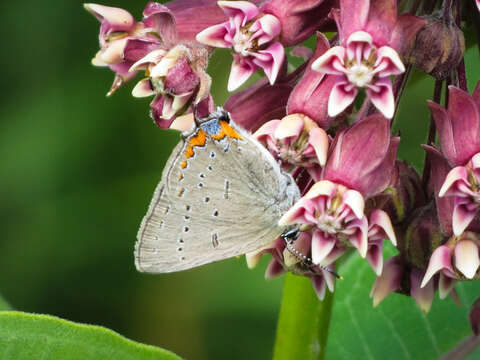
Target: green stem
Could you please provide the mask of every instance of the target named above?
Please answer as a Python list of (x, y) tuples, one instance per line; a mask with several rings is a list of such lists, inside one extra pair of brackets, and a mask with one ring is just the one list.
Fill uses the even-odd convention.
[(325, 358), (327, 339), (333, 301), (333, 294), (327, 290), (324, 301), (319, 301), (313, 289), (311, 281), (308, 278), (296, 276), (289, 273), (286, 276), (281, 308), (280, 312), (273, 358), (275, 360), (300, 359), (305, 360), (316, 360)]

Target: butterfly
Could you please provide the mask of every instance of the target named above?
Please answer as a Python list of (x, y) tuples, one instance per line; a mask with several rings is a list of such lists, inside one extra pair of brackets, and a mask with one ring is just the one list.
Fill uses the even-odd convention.
[(260, 249), (283, 234), (292, 232), (290, 227), (278, 225), (279, 218), (300, 198), (300, 191), (292, 177), (282, 170), (271, 154), (250, 134), (235, 123), (223, 108), (218, 109), (204, 118), (195, 118), (195, 125), (193, 129), (182, 134), (182, 139), (168, 159), (148, 210), (140, 226), (135, 247), (135, 265), (140, 272), (163, 273), (180, 271), (254, 251)]

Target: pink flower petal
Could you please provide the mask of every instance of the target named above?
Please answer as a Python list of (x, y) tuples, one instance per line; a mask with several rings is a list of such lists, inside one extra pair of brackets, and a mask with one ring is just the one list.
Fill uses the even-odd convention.
[(274, 259), (272, 259), (268, 265), (266, 270), (265, 273), (265, 279), (271, 279), (279, 276), (285, 273), (285, 269), (283, 267), (279, 262)]
[(266, 75), (269, 80), (270, 84), (274, 84), (276, 80), (281, 68), (285, 58), (285, 51), (282, 44), (278, 42), (276, 42), (264, 50), (259, 50), (257, 54), (252, 54), (254, 57), (252, 62), (263, 69)]
[(343, 203), (349, 207), (354, 213), (357, 218), (360, 219), (364, 217), (364, 208), (365, 204), (364, 199), (360, 192), (359, 192), (355, 190), (347, 190), (343, 196)]
[(142, 69), (146, 69), (148, 65), (152, 64), (156, 64), (166, 55), (166, 51), (162, 49), (158, 49), (153, 51), (152, 51), (142, 58), (136, 62), (130, 67), (129, 71), (133, 71)]
[(466, 278), (471, 279), (475, 276), (480, 264), (479, 250), (477, 246), (473, 241), (469, 240), (465, 240), (458, 242), (454, 249), (455, 257), (455, 266)]
[(346, 71), (344, 64), (345, 52), (345, 48), (340, 46), (335, 46), (330, 49), (324, 53), (313, 62), (311, 66), (312, 69), (318, 72), (336, 75), (343, 75)]
[(290, 137), (294, 137), (299, 136), (304, 128), (305, 124), (303, 117), (294, 113), (283, 118), (280, 123), (276, 129), (274, 134), (275, 138), (280, 139), (284, 139)]
[(321, 128), (317, 127), (313, 127), (309, 133), (309, 142), (313, 147), (319, 163), (322, 167), (325, 165), (327, 158), (329, 143), (329, 139), (327, 133)]
[(105, 6), (97, 4), (88, 3), (84, 4), (84, 8), (91, 13), (100, 21), (104, 21), (108, 22), (110, 26), (115, 28), (116, 31), (121, 30), (127, 30), (131, 28), (135, 22), (133, 16), (127, 11), (123, 9), (114, 7)]
[(440, 273), (438, 286), (439, 294), (440, 299), (445, 299), (450, 293), (454, 287), (457, 281), (457, 280), (445, 275), (446, 274)]
[(470, 200), (465, 198), (455, 197), (455, 204), (452, 216), (452, 225), (454, 234), (457, 236), (461, 235), (475, 217), (478, 211), (477, 208), (470, 210), (468, 206), (465, 206), (470, 204)]
[(221, 48), (230, 48), (232, 45), (231, 41), (226, 41), (226, 36), (228, 33), (228, 23), (223, 23), (221, 24), (214, 25), (205, 29), (196, 35), (196, 40), (200, 43), (214, 47)]
[(316, 231), (313, 233), (311, 249), (312, 255), (312, 262), (317, 265), (319, 265), (335, 246), (336, 240), (334, 237), (327, 237), (320, 231)]
[[(194, 126), (195, 125), (193, 113), (189, 113), (191, 114), (186, 114), (178, 117), (174, 119), (170, 126), (170, 130), (171, 129), (177, 130), (182, 132), (191, 130)], [(247, 260), (247, 266), (248, 264), (248, 258)]]
[(422, 278), (423, 272), (416, 268), (412, 268), (410, 276), (410, 294), (415, 300), (420, 308), (423, 312), (428, 313), (430, 310), (434, 297), (434, 283), (430, 282), (425, 286), (420, 286), (420, 282)]
[[(395, 233), (389, 216), (386, 212), (382, 210), (377, 209), (371, 212), (369, 224), (370, 229), (375, 227), (379, 227), (384, 233), (392, 243), (393, 245), (397, 245)], [(370, 230), (369, 231), (369, 237), (370, 235)]]
[(352, 104), (357, 94), (357, 88), (350, 85), (343, 76), (339, 76), (337, 83), (333, 87), (330, 94), (329, 98), (328, 107), (328, 116), (334, 117), (338, 115), (344, 111), (348, 106)]
[(348, 224), (347, 228), (349, 229), (356, 228), (356, 231), (351, 235), (347, 237), (349, 241), (358, 251), (361, 257), (365, 259), (368, 249), (368, 222), (365, 216), (364, 218), (354, 220)]
[(268, 143), (268, 139), (273, 138), (273, 135), (276, 129), (279, 125), (281, 121), (281, 120), (276, 119), (267, 122), (262, 125), (259, 129), (257, 129), (253, 135), (258, 141)]
[(398, 257), (394, 257), (389, 259), (385, 264), (384, 269), (381, 276), (377, 277), (375, 282), (370, 293), (370, 297), (373, 298), (373, 307), (375, 307), (392, 292), (399, 289), (401, 284), (401, 280), (403, 275), (403, 268), (400, 262)]
[(241, 26), (243, 26), (249, 21), (256, 17), (260, 13), (256, 5), (248, 1), (217, 1), (219, 8), (220, 6), (227, 16), (238, 19), (242, 19)]
[(451, 265), (451, 251), (449, 247), (445, 245), (439, 247), (432, 253), (425, 275), (423, 279), (420, 287), (423, 288), (430, 280), (436, 273), (443, 269), (447, 269), (453, 273), (453, 269)]
[(313, 276), (311, 279), (315, 292), (319, 300), (321, 301), (325, 298), (326, 288), (326, 284), (324, 279), (323, 276)]
[(336, 193), (337, 189), (337, 185), (327, 180), (321, 180), (313, 185), (304, 197), (304, 198), (309, 199), (313, 199), (320, 196), (325, 196), (329, 197), (334, 195)]
[(374, 271), (377, 276), (379, 276), (382, 274), (383, 266), (382, 241), (378, 241), (378, 243), (369, 246), (366, 257), (366, 259)]
[(395, 110), (395, 102), (390, 78), (386, 77), (377, 79), (373, 85), (368, 86), (367, 93), (375, 107), (387, 118), (390, 119), (393, 117)]
[(447, 175), (443, 184), (440, 190), (438, 196), (441, 197), (445, 196), (454, 184), (458, 181), (468, 184), (468, 170), (466, 167), (462, 166), (458, 166), (454, 168), (453, 168)]
[(260, 46), (270, 41), (281, 33), (281, 25), (279, 20), (274, 16), (270, 14), (266, 14), (260, 18), (258, 22), (260, 28), (259, 31), (263, 34), (257, 38), (258, 44)]
[(360, 30), (365, 27), (369, 11), (370, 4), (370, 0), (340, 0), (340, 17), (340, 24), (338, 24), (341, 29), (343, 33), (341, 38), (346, 39), (352, 33), (356, 31)]
[(227, 87), (228, 91), (233, 91), (239, 87), (248, 80), (253, 73), (258, 69), (258, 66), (248, 59), (242, 57), (236, 54), (235, 54), (231, 69)]
[[(399, 54), (392, 48), (388, 46), (383, 46), (377, 50), (377, 59), (374, 65), (374, 72), (380, 77), (384, 77), (392, 75), (397, 75), (401, 74), (405, 72), (405, 67), (400, 58)], [(377, 68), (381, 67), (383, 69), (377, 72)], [(385, 64), (385, 66), (381, 65)]]
[(132, 96), (133, 96), (138, 98), (151, 96), (155, 94), (155, 92), (151, 85), (149, 78), (145, 78), (145, 79), (140, 80), (136, 85), (132, 91)]

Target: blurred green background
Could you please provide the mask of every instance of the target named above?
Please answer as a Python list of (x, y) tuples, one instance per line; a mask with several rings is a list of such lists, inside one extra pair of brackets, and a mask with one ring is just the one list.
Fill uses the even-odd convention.
[[(18, 310), (56, 315), (70, 320), (106, 326), (134, 340), (167, 348), (188, 359), (265, 359), (271, 357), (281, 296), (282, 278), (265, 282), (263, 275), (267, 259), (254, 271), (247, 270), (244, 259), (234, 259), (176, 274), (154, 276), (137, 273), (133, 261), (133, 251), (137, 230), (170, 151), (179, 139), (178, 133), (158, 129), (148, 117), (148, 99), (134, 99), (130, 94), (134, 81), (110, 98), (104, 97), (114, 77), (109, 69), (90, 66), (90, 60), (98, 49), (98, 21), (84, 10), (81, 1), (41, 1), (26, 0), (20, 3), (3, 0), (0, 5), (0, 26), (3, 34), (0, 123), (0, 293)], [(423, 154), (418, 145), (424, 141), (429, 118), (425, 102), (432, 92), (432, 82), (427, 80), (416, 83), (403, 100), (399, 125), (402, 129), (401, 157), (414, 159), (416, 166), (422, 166)], [(209, 71), (214, 79), (213, 93), (219, 105), (227, 98), (225, 91), (230, 58), (223, 53), (212, 58)], [(123, 7), (139, 19), (145, 2), (117, 0), (107, 5)], [(477, 49), (472, 49), (468, 64), (471, 89), (479, 78)]]

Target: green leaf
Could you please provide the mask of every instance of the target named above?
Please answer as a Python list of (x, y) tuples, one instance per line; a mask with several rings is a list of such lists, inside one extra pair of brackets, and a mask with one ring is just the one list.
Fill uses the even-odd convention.
[(327, 291), (324, 301), (319, 301), (313, 289), (311, 281), (308, 278), (296, 276), (290, 273), (286, 275), (281, 308), (277, 330), (277, 336), (274, 351), (274, 360), (279, 360), (300, 359), (305, 360), (324, 359), (333, 298), (333, 294)]
[(0, 312), (0, 359), (26, 360), (37, 359), (47, 360), (51, 359), (88, 360), (96, 359), (135, 360), (177, 360), (181, 358), (171, 352), (155, 347), (134, 342), (123, 337), (111, 330), (98, 326), (78, 324), (55, 317), (46, 315), (37, 315), (20, 312)]
[(462, 306), (456, 305), (452, 299), (439, 300), (437, 296), (429, 313), (425, 314), (420, 310), (412, 298), (398, 294), (390, 294), (377, 308), (373, 308), (368, 294), (376, 276), (363, 259), (358, 256), (353, 256), (339, 269), (345, 280), (337, 283), (327, 350), (327, 359), (383, 359), (387, 358), (404, 359), (437, 359), (471, 334), (468, 318), (468, 312), (472, 303), (480, 294), (480, 282), (465, 282), (456, 286)]

